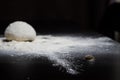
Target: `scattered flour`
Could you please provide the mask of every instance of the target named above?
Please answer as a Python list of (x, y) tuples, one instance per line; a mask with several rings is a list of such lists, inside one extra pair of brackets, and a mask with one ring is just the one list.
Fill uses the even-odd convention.
[[(110, 39), (105, 37), (101, 38), (94, 38), (96, 39), (88, 38), (74, 38), (67, 36), (69, 37), (65, 37), (53, 36), (49, 35), (47, 36), (38, 36), (35, 38), (37, 39), (32, 42), (18, 42), (13, 40), (9, 42), (5, 42), (4, 39), (6, 38), (0, 38), (0, 50), (7, 51), (14, 51), (12, 52), (16, 51), (21, 52), (21, 51), (26, 53), (33, 54), (33, 53), (36, 54), (52, 54), (58, 52), (62, 53), (69, 52), (70, 47), (72, 46), (73, 48), (77, 46), (78, 47), (88, 47), (96, 45), (100, 46), (107, 45), (113, 45), (108, 42), (106, 42), (104, 41), (108, 39), (108, 40)], [(20, 54), (15, 53), (18, 55)]]
[[(25, 54), (30, 55), (28, 54), (33, 55), (42, 55), (47, 56), (50, 60), (54, 60), (56, 63), (57, 64), (61, 65), (66, 68), (67, 72), (72, 74), (76, 74), (78, 72), (70, 66), (73, 64), (69, 61), (65, 59), (60, 58), (60, 55), (63, 55), (70, 54), (70, 52), (76, 52), (80, 53), (81, 52), (82, 54), (82, 51), (87, 51), (85, 50), (91, 51), (95, 50), (94, 48), (103, 48), (106, 46), (110, 46), (114, 44), (111, 43), (106, 41), (109, 41), (110, 39), (105, 37), (93, 38), (88, 38), (76, 37), (64, 36), (60, 36), (44, 35), (38, 35), (34, 41), (32, 42), (19, 42), (12, 40), (14, 41), (6, 42), (3, 40), (6, 38), (2, 37), (0, 39), (0, 52), (4, 51), (8, 52), (4, 54), (8, 55), (12, 55), (12, 57), (14, 53), (14, 57), (16, 55), (27, 55)], [(92, 48), (90, 47), (95, 47), (93, 48)], [(69, 56), (70, 55), (66, 56), (69, 57)], [(63, 57), (65, 57), (64, 55)], [(15, 53), (16, 52), (18, 53)]]

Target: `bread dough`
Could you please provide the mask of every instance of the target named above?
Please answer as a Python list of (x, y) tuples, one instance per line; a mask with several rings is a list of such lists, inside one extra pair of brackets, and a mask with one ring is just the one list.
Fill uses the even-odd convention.
[(36, 32), (32, 26), (25, 22), (21, 21), (16, 21), (10, 24), (9, 25), (6, 29), (4, 34), (7, 40), (12, 40), (21, 41), (34, 40), (36, 37)]

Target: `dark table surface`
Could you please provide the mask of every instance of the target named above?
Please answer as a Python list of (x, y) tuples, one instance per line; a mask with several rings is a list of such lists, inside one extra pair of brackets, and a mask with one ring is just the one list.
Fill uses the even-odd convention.
[[(44, 55), (42, 54), (37, 54), (37, 56), (34, 55), (36, 54), (31, 54), (15, 55), (18, 52), (7, 52), (3, 50), (0, 50), (0, 80), (10, 80), (8, 79), (15, 80), (119, 80), (120, 78), (119, 76), (120, 72), (120, 63), (119, 65), (120, 57), (120, 44), (117, 42), (107, 37), (97, 34), (53, 34), (51, 35), (53, 36), (67, 38), (65, 37), (69, 37), (69, 39), (77, 39), (76, 43), (77, 42), (83, 46), (78, 45), (68, 46), (68, 52), (63, 53), (63, 52), (54, 53), (54, 54), (50, 56), (49, 54)], [(88, 45), (92, 43), (95, 43), (91, 45)], [(12, 55), (10, 54), (14, 53), (14, 55)], [(84, 41), (83, 43), (82, 45), (82, 41)]]

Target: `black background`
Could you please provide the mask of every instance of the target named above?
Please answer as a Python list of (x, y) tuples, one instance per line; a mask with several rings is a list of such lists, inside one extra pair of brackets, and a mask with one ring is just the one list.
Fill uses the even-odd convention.
[[(105, 35), (110, 28), (108, 26), (104, 26), (103, 28), (104, 23), (103, 21), (105, 12), (107, 8), (108, 7), (109, 7), (110, 0), (71, 0), (1, 0), (0, 3), (0, 33), (3, 34), (5, 29), (8, 25), (10, 23), (16, 21), (25, 21), (32, 25), (36, 30), (39, 33), (47, 33), (70, 32), (75, 32), (94, 31), (102, 33)], [(113, 33), (111, 30), (108, 32)], [(113, 34), (108, 35), (109, 36)]]

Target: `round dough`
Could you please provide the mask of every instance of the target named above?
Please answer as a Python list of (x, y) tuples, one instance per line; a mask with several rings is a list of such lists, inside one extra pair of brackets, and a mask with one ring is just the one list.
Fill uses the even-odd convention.
[(10, 24), (9, 25), (6, 29), (4, 34), (7, 40), (12, 40), (21, 41), (25, 41), (30, 40), (30, 41), (35, 39), (36, 37), (36, 32), (33, 28), (32, 26), (25, 22), (21, 21), (17, 21), (15, 22), (14, 22)]

